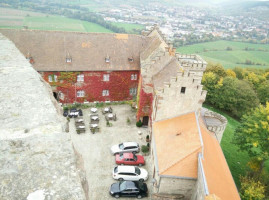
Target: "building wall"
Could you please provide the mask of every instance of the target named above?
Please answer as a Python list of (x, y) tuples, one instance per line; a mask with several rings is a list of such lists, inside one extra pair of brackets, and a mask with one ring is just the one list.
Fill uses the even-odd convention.
[(168, 194), (179, 194), (184, 195), (185, 198), (182, 200), (187, 200), (191, 199), (192, 194), (196, 185), (197, 180), (195, 179), (188, 179), (178, 178), (166, 177), (162, 177), (157, 174), (157, 172), (155, 172), (155, 176), (156, 182), (154, 187), (153, 188), (153, 193)]
[[(206, 97), (206, 91), (202, 90), (201, 77), (196, 75), (195, 73), (190, 73), (187, 71), (185, 72), (178, 72), (176, 76), (172, 78), (170, 82), (165, 84), (164, 88), (156, 90), (156, 94), (153, 103), (153, 120), (157, 121), (177, 116), (186, 113), (195, 111), (199, 111)], [(186, 89), (182, 92), (183, 87)]]
[[(85, 72), (41, 72), (41, 74), (46, 81), (52, 86), (53, 91), (64, 94), (59, 96), (59, 101), (63, 103), (68, 103), (90, 101), (88, 102), (99, 101), (117, 101), (130, 100), (136, 97), (130, 94), (130, 88), (136, 88), (137, 90), (138, 85), (139, 75), (139, 71), (112, 71), (102, 72), (98, 71), (94, 72), (87, 71)], [(77, 75), (82, 74), (84, 75), (84, 82), (77, 82)], [(77, 92), (82, 90), (86, 93), (84, 97), (77, 97)], [(49, 76), (56, 75), (57, 77), (57, 81), (49, 82)], [(104, 81), (102, 76), (109, 74), (109, 81)], [(103, 90), (109, 90), (109, 96), (103, 96)], [(136, 80), (131, 80), (132, 74), (136, 74), (137, 77)]]
[(203, 179), (202, 174), (202, 172), (201, 166), (199, 163), (198, 165), (198, 178), (193, 191), (191, 198), (191, 200), (204, 200), (205, 194), (206, 196), (205, 192)]

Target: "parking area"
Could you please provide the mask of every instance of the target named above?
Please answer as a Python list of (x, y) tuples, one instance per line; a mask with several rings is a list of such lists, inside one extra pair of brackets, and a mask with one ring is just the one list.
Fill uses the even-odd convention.
[[(125, 105), (112, 105), (113, 113), (116, 113), (117, 117), (117, 121), (111, 121), (112, 126), (108, 127), (105, 119), (105, 115), (102, 114), (102, 108), (98, 108), (97, 112), (100, 119), (99, 123), (100, 131), (94, 134), (91, 133), (89, 126), (91, 110), (89, 109), (83, 109), (83, 116), (86, 128), (86, 133), (77, 134), (75, 126), (74, 119), (71, 119), (69, 124), (71, 139), (75, 148), (82, 156), (83, 160), (89, 187), (89, 200), (98, 200), (115, 199), (109, 195), (110, 185), (117, 181), (112, 178), (112, 171), (115, 166), (115, 157), (110, 152), (110, 146), (123, 142), (132, 141), (139, 143), (140, 147), (146, 144), (146, 136), (148, 133), (148, 128), (137, 128), (135, 123), (136, 123), (135, 111), (134, 113), (129, 105), (125, 104)], [(152, 187), (152, 167), (150, 155), (145, 157), (146, 165), (142, 167), (147, 170), (149, 174), (149, 178), (146, 182), (149, 190), (149, 195), (146, 199), (150, 199)], [(130, 124), (126, 123), (128, 118), (130, 119)], [(143, 133), (140, 136), (138, 133), (139, 131)], [(131, 199), (129, 198), (119, 198), (122, 199)]]

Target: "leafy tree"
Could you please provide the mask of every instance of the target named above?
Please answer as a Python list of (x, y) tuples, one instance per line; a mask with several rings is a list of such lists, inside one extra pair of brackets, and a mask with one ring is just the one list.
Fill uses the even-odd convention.
[(240, 179), (241, 185), (241, 196), (242, 200), (264, 200), (265, 198), (265, 186), (259, 181), (257, 181), (249, 177), (242, 177), (241, 175)]
[(216, 95), (216, 86), (218, 83), (219, 79), (217, 75), (215, 73), (211, 72), (208, 72), (204, 74), (202, 80), (202, 84), (204, 85), (204, 89), (208, 91), (206, 99), (209, 103), (214, 105), (215, 101), (214, 99)]
[(209, 72), (213, 72), (214, 73), (220, 77), (225, 77), (227, 75), (225, 70), (222, 65), (218, 63), (219, 64), (212, 63), (208, 63), (207, 68), (206, 67), (205, 73)]
[(260, 168), (262, 169), (263, 168), (263, 164), (269, 157), (269, 104), (268, 101), (265, 107), (261, 105), (242, 117), (242, 121), (235, 131), (234, 142), (238, 145), (241, 150), (246, 151), (250, 155), (248, 156), (253, 157), (257, 158), (257, 160), (261, 161), (261, 165)]
[(231, 77), (236, 78), (236, 73), (231, 69), (227, 69), (226, 72), (227, 76)]
[(245, 80), (247, 80), (249, 82), (256, 88), (264, 81), (265, 81), (265, 77), (260, 75), (255, 74), (257, 73), (251, 72), (250, 73), (249, 72), (245, 78)]
[(236, 77), (241, 80), (245, 77), (246, 70), (240, 67), (235, 67), (233, 71), (236, 73)]
[(257, 92), (259, 99), (262, 104), (266, 104), (266, 102), (269, 102), (269, 80), (265, 81), (261, 84), (259, 86), (257, 90)]

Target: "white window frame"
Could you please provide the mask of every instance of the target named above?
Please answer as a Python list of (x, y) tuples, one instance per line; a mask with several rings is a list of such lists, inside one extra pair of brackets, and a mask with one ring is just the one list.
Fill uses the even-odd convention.
[(137, 80), (137, 74), (131, 74), (131, 80)]
[(54, 77), (54, 82), (57, 82), (58, 81), (57, 77), (58, 79), (57, 75), (53, 75)]
[(49, 75), (48, 77), (48, 81), (50, 82), (54, 82), (53, 81), (52, 75)]
[(108, 74), (104, 74), (103, 77), (103, 81), (107, 81), (105, 82), (109, 81), (110, 77), (110, 75)]
[(137, 88), (130, 88), (129, 90), (129, 94), (133, 96), (137, 95)]
[(66, 58), (66, 63), (72, 63), (72, 58)]
[(77, 93), (77, 97), (85, 97), (85, 91), (83, 90), (78, 90)]
[(102, 92), (102, 96), (109, 96), (109, 90), (103, 90)]
[(62, 100), (64, 100), (64, 95), (65, 97), (64, 92), (63, 94), (60, 90), (59, 94), (59, 98)]
[(77, 82), (84, 82), (84, 74), (80, 74), (78, 75), (77, 76)]

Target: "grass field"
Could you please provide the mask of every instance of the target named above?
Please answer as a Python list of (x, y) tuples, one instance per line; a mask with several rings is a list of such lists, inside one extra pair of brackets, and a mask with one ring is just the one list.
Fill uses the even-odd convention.
[[(203, 106), (213, 111), (221, 114), (227, 118), (228, 122), (227, 126), (224, 133), (221, 143), (221, 146), (226, 159), (231, 172), (235, 182), (238, 188), (239, 188), (240, 184), (239, 176), (241, 175), (245, 175), (245, 174), (247, 170), (247, 166), (246, 166), (249, 161), (250, 158), (246, 152), (243, 152), (238, 149), (237, 145), (236, 145), (232, 143), (234, 135), (235, 128), (241, 123), (225, 113), (222, 112), (210, 106), (206, 105)], [(269, 173), (269, 159), (265, 164), (265, 168)]]
[(13, 28), (20, 29), (24, 26), (28, 26), (28, 29), (47, 30), (71, 31), (86, 32), (106, 32), (110, 33), (112, 31), (101, 26), (97, 24), (85, 21), (77, 20), (59, 16), (46, 15), (44, 14), (31, 12), (12, 9), (0, 8), (0, 28)]
[(116, 26), (120, 28), (124, 28), (128, 33), (132, 33), (133, 31), (133, 29), (143, 30), (145, 27), (143, 25), (135, 24), (122, 23), (116, 22), (112, 22), (112, 25)]
[[(198, 54), (202, 56), (207, 62), (221, 63), (225, 68), (233, 68), (236, 66), (246, 67), (265, 68), (269, 68), (269, 44), (263, 45), (265, 44), (255, 44), (239, 42), (227, 41), (219, 40), (221, 41), (210, 42), (191, 45), (178, 48), (177, 49), (178, 52), (186, 54)], [(247, 59), (253, 62), (263, 64), (261, 65), (253, 65), (237, 64), (240, 63), (244, 63)], [(230, 46), (232, 49), (230, 52), (225, 49)], [(247, 51), (243, 49), (247, 47), (252, 50)]]

